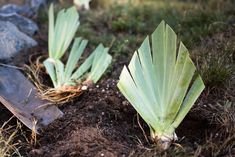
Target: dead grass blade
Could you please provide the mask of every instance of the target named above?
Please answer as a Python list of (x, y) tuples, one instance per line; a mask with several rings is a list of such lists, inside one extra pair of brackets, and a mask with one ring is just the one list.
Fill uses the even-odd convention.
[(21, 126), (20, 127), (20, 123), (17, 123), (17, 126), (12, 133), (12, 127), (8, 127), (7, 124), (11, 121), (13, 117), (12, 117), (2, 125), (0, 129), (0, 156), (2, 157), (6, 157), (16, 155), (20, 157), (21, 157), (21, 155), (18, 150), (19, 148), (19, 147), (18, 143), (14, 143), (14, 138), (15, 138), (18, 131)]

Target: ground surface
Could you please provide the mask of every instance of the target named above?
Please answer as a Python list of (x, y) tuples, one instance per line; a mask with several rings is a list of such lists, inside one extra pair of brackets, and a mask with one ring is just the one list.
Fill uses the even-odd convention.
[[(142, 132), (137, 122), (136, 113), (127, 101), (121, 96), (116, 87), (117, 80), (112, 79), (105, 79), (98, 86), (93, 88), (88, 92), (81, 96), (78, 101), (63, 107), (64, 117), (56, 121), (44, 130), (43, 136), (38, 141), (40, 144), (39, 149), (31, 151), (31, 153), (36, 152), (42, 153), (42, 156), (98, 156), (127, 156), (131, 155), (134, 156), (139, 155), (146, 151), (145, 146), (151, 148), (151, 146), (147, 144)], [(208, 127), (208, 123), (204, 120), (199, 120), (194, 117), (189, 117), (179, 129), (180, 138), (184, 134), (188, 140), (182, 140), (181, 144), (186, 144), (189, 140), (200, 143), (203, 137), (209, 128)], [(147, 125), (145, 127), (146, 134), (148, 134)], [(200, 131), (195, 131), (195, 128), (200, 129)], [(141, 125), (145, 125), (144, 124), (141, 120)]]
[[(90, 40), (89, 50), (102, 41), (106, 46), (111, 46), (110, 53), (114, 56), (114, 60), (108, 71), (99, 83), (81, 96), (73, 101), (63, 105), (59, 108), (66, 114), (64, 116), (43, 129), (43, 133), (37, 137), (36, 144), (31, 142), (31, 135), (30, 131), (23, 127), (16, 139), (21, 147), (20, 151), (23, 156), (46, 156), (50, 157), (69, 156), (104, 156), (108, 157), (125, 156), (160, 156), (173, 157), (178, 156), (182, 157), (197, 156), (203, 157), (216, 156), (235, 156), (235, 139), (234, 135), (235, 127), (235, 103), (235, 79), (234, 74), (235, 44), (235, 12), (232, 1), (216, 1), (211, 0), (206, 3), (203, 1), (179, 1), (181, 0), (165, 4), (161, 1), (146, 1), (144, 6), (113, 6), (113, 8), (98, 9), (91, 11), (81, 13), (81, 24), (77, 34)], [(160, 152), (153, 146), (151, 141), (147, 141), (144, 135), (149, 136), (149, 130), (147, 126), (141, 119), (138, 122), (137, 113), (120, 93), (116, 86), (121, 71), (124, 65), (128, 63), (134, 51), (140, 44), (146, 35), (152, 32), (162, 19), (171, 25), (189, 49), (193, 60), (196, 64), (205, 82), (207, 87), (190, 112), (176, 131), (179, 139), (167, 152)], [(36, 19), (40, 26), (40, 33), (35, 37), (39, 42), (39, 46), (29, 51), (19, 58), (13, 61), (22, 66), (22, 62), (28, 64), (28, 54), (36, 53), (41, 55), (47, 53), (47, 19), (43, 13)], [(0, 118), (2, 123), (12, 116), (7, 110), (2, 108)], [(17, 120), (13, 119), (10, 124), (14, 126)], [(143, 126), (144, 134), (140, 126)]]

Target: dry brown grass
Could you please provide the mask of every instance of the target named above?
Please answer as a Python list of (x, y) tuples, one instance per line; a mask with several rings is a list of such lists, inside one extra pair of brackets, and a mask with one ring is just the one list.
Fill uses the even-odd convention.
[(20, 157), (21, 155), (18, 150), (19, 148), (19, 144), (14, 142), (14, 138), (15, 138), (18, 131), (21, 126), (20, 123), (17, 123), (17, 125), (16, 129), (14, 129), (6, 124), (8, 124), (8, 123), (13, 117), (11, 118), (1, 126), (0, 131), (0, 156), (3, 157), (14, 156), (12, 155), (18, 156)]
[(226, 155), (229, 156), (235, 156), (235, 134), (234, 136), (235, 128), (235, 104), (231, 102), (227, 101), (223, 102), (225, 103), (219, 103), (208, 105), (205, 107), (197, 107), (193, 110), (196, 112), (200, 112), (202, 114), (199, 116), (203, 116), (210, 121), (210, 124), (214, 126), (215, 129), (210, 131), (208, 136), (207, 136), (205, 141), (203, 144), (199, 145), (196, 151), (196, 156), (202, 156), (200, 155), (208, 156), (212, 156), (217, 157)]

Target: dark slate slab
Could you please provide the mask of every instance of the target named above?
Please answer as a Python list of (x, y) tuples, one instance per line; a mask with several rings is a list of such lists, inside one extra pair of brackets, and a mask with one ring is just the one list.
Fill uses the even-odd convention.
[(30, 81), (18, 70), (12, 68), (2, 67), (0, 65), (0, 102), (9, 110), (24, 124), (29, 128), (37, 132), (43, 127), (49, 124), (59, 117), (63, 116), (63, 113), (59, 110), (57, 106), (51, 104), (48, 101), (40, 99), (36, 89)]

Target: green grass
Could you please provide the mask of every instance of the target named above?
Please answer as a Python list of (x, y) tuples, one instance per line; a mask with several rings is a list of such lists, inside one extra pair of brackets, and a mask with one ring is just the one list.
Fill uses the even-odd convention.
[[(220, 0), (216, 3), (212, 0), (207, 1), (191, 2), (192, 1), (185, 2), (177, 0), (171, 1), (161, 1), (163, 0), (153, 1), (148, 0), (141, 3), (141, 5), (130, 5), (130, 3), (126, 3), (126, 5), (116, 5), (114, 4), (109, 7), (101, 9), (96, 9), (89, 11), (81, 12), (81, 24), (77, 34), (86, 38), (91, 41), (89, 46), (93, 47), (98, 43), (102, 42), (106, 46), (112, 46), (110, 53), (114, 56), (114, 60), (119, 57), (122, 56), (130, 57), (143, 39), (154, 30), (155, 27), (159, 24), (161, 20), (165, 20), (175, 30), (179, 37), (188, 48), (189, 50), (193, 50), (205, 43), (203, 43), (202, 39), (207, 38), (211, 38), (215, 35), (225, 31), (233, 29), (234, 25), (230, 23), (235, 19), (234, 15), (235, 11), (235, 8), (233, 8), (234, 2), (230, 1), (224, 1)], [(225, 56), (223, 51), (227, 51), (225, 47), (221, 47), (221, 53), (214, 52), (208, 48), (197, 54), (204, 62), (199, 68), (208, 86), (219, 86), (228, 81), (231, 77), (231, 70), (232, 66), (231, 61), (228, 61), (227, 55), (232, 55), (230, 50)], [(221, 44), (226, 44), (225, 42)]]
[(232, 69), (233, 69), (231, 64), (225, 64), (226, 60), (227, 60), (227, 56), (223, 56), (220, 58), (215, 58), (207, 59), (203, 65), (201, 69), (202, 73), (202, 75), (207, 85), (207, 87), (221, 87), (227, 84), (230, 79), (231, 79), (233, 74), (232, 73)]
[[(81, 24), (76, 35), (87, 39), (90, 41), (89, 45), (92, 49), (99, 43), (104, 43), (105, 46), (112, 46), (111, 53), (115, 58), (121, 55), (128, 56), (130, 57), (135, 49), (146, 36), (146, 35), (151, 33), (161, 20), (165, 20), (176, 32), (187, 47), (191, 50), (200, 44), (201, 39), (226, 30), (233, 26), (228, 23), (234, 20), (234, 16), (235, 11), (234, 6), (235, 2), (231, 0), (224, 1), (220, 0), (216, 1), (212, 0), (205, 1), (199, 0), (196, 2), (175, 0), (171, 1), (155, 0), (149, 0), (145, 1), (137, 0), (127, 0), (117, 4), (115, 1), (109, 1), (103, 0), (99, 2), (94, 1), (92, 5), (96, 8), (89, 11), (80, 12), (80, 16)], [(39, 21), (46, 22), (45, 10), (43, 14), (39, 13)], [(72, 4), (64, 3), (61, 5), (56, 5), (56, 11), (63, 7), (67, 7)]]
[(234, 61), (235, 53), (235, 44), (234, 46), (235, 39), (234, 34), (235, 36), (235, 31), (233, 30), (227, 30), (227, 32), (225, 33), (220, 33), (215, 35), (210, 38), (203, 40), (202, 39), (201, 45), (195, 48), (193, 54), (194, 57), (197, 62), (197, 63), (200, 68), (199, 72), (201, 73), (207, 87), (212, 88), (223, 88), (227, 86), (229, 86), (229, 82), (232, 81), (234, 75), (235, 67)]
[[(162, 1), (147, 1), (140, 5), (130, 5), (126, 6), (120, 5), (113, 5), (106, 9), (89, 11), (81, 13), (81, 25), (79, 29), (78, 34), (96, 42), (101, 42), (108, 44), (110, 43), (110, 39), (114, 36), (120, 41), (124, 42), (126, 40), (132, 41), (129, 39), (134, 38), (138, 35), (142, 38), (140, 41), (148, 34), (153, 31), (155, 27), (159, 24), (161, 20), (164, 20), (172, 26), (174, 30), (178, 33), (185, 44), (190, 48), (199, 43), (201, 38), (226, 30), (228, 26), (227, 22), (229, 17), (227, 15), (230, 10), (228, 9), (223, 12), (220, 11), (220, 8), (214, 8), (214, 5), (208, 6), (209, 2), (204, 4), (204, 3), (199, 4), (190, 2), (186, 3), (175, 1), (166, 3)], [(128, 46), (133, 50), (138, 43), (134, 43), (130, 42)], [(118, 44), (123, 44), (119, 42), (115, 44), (118, 48)]]

